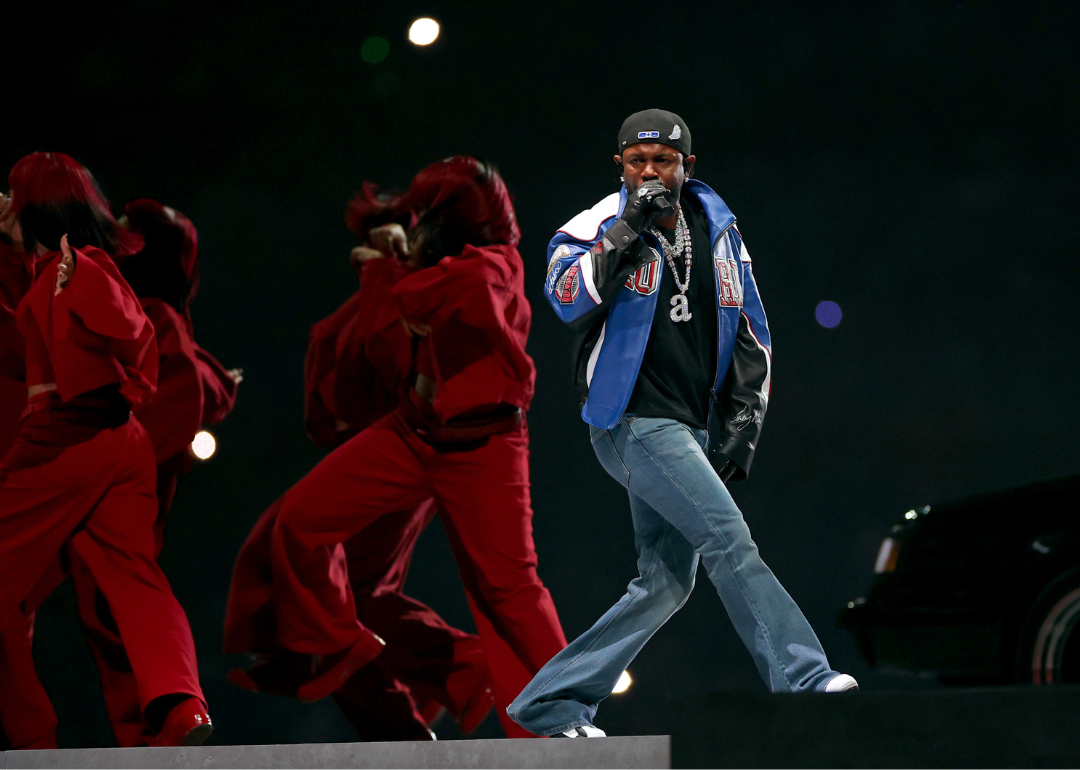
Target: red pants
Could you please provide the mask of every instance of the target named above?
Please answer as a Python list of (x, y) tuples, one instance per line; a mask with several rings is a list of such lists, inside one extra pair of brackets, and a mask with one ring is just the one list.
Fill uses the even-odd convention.
[[(364, 740), (391, 740), (416, 739), (426, 736), (426, 725), (419, 712), (430, 712), (435, 703), (445, 707), (459, 717), (487, 673), (484, 651), (478, 637), (447, 625), (435, 611), (402, 593), (416, 541), (435, 514), (430, 499), (411, 510), (389, 513), (344, 545), (349, 583), (353, 592), (358, 617), (389, 644), (378, 663), (391, 676), (380, 678), (369, 672), (358, 674), (334, 695), (336, 703)], [(277, 641), (277, 619), (273, 602), (272, 532), (283, 502), (280, 498), (263, 513), (242, 547), (234, 570), (225, 620), (224, 647), (225, 653), (270, 653), (281, 649)]]
[(363, 532), (385, 514), (417, 506), (427, 498), (434, 497), (456, 557), (488, 659), (500, 720), (510, 736), (524, 733), (505, 716), (505, 708), (540, 668), (567, 644), (551, 596), (538, 578), (532, 537), (527, 430), (491, 436), (484, 445), (469, 451), (444, 451), (422, 442), (396, 413), (383, 418), (334, 451), (285, 495), (272, 535), (273, 593), (279, 646), (298, 652), (328, 654), (348, 648), (369, 631), (358, 620), (343, 543)]
[(32, 632), (32, 618), (28, 618), (20, 607), (0, 629), (0, 749), (56, 748), (55, 735), (57, 719), (51, 703), (34, 671), (30, 640)]
[[(117, 427), (96, 426), (92, 410), (87, 413), (90, 419), (65, 423), (78, 400), (62, 405), (54, 398), (50, 407), (25, 418), (18, 441), (0, 466), (0, 623), (14, 622), (26, 639), (26, 618), (21, 608), (65, 544), (94, 579), (123, 639), (137, 688), (139, 710), (159, 696), (180, 693), (203, 697), (198, 681), (194, 646), (185, 616), (155, 560), (154, 523), (158, 510), (154, 484), (155, 474), (152, 448), (143, 428), (133, 417)], [(5, 627), (5, 640), (17, 632)], [(9, 733), (9, 742), (19, 744)]]
[[(93, 573), (74, 549), (70, 555), (71, 574), (75, 591), (79, 616), (85, 632), (91, 653), (99, 672), (108, 718), (118, 745), (122, 747), (145, 745), (149, 735), (141, 713), (137, 683), (125, 646), (105, 595), (97, 584)], [(159, 558), (164, 545), (164, 532), (167, 514), (175, 495), (177, 475), (167, 463), (158, 467), (156, 488), (157, 516), (153, 527), (155, 547), (154, 552), (155, 559)]]
[[(87, 637), (87, 642), (99, 672), (108, 718), (118, 745), (122, 747), (145, 745), (149, 736), (141, 712), (137, 683), (106, 598), (97, 586), (93, 574), (75, 551), (65, 550), (63, 559), (58, 555), (20, 607), (29, 629), (20, 633), (21, 623), (10, 621), (0, 629), (0, 691), (8, 697), (0, 700), (0, 730), (13, 745), (48, 748), (49, 739), (39, 736), (52, 736), (57, 720), (49, 700), (32, 667), (20, 663), (29, 653), (29, 646), (24, 652), (21, 636), (33, 641), (33, 611), (71, 574), (76, 595), (78, 612)], [(155, 553), (159, 558), (163, 546), (165, 517), (175, 494), (176, 473), (159, 465), (157, 479), (158, 517), (154, 525)]]

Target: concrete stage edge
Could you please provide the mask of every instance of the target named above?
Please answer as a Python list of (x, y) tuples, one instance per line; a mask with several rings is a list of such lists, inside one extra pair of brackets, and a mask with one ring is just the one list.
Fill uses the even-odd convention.
[(670, 768), (670, 736), (602, 738), (601, 739), (499, 740), (472, 740), (425, 742), (308, 744), (183, 747), (179, 748), (83, 749), (1, 752), (0, 768), (9, 768)]

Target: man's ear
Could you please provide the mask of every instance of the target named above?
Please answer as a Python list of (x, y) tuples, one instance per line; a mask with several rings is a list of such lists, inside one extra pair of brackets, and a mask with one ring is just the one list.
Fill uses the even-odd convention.
[(687, 178), (693, 178), (694, 174), (694, 165), (697, 157), (692, 155), (684, 159), (684, 170)]

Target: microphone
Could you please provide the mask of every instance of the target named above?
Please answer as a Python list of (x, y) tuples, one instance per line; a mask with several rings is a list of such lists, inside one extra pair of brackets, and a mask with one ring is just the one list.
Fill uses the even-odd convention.
[(661, 194), (652, 199), (652, 203), (657, 207), (658, 212), (653, 219), (664, 218), (673, 214), (675, 210), (674, 204), (667, 198), (666, 194)]

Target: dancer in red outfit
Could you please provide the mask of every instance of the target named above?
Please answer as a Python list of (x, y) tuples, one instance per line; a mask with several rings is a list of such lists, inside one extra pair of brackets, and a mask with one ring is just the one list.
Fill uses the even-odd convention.
[[(0, 702), (0, 748), (54, 748), (57, 719), (47, 695), (34, 673), (30, 651), (32, 632), (32, 612), (28, 618), (20, 607), (17, 618), (0, 626)], [(18, 435), (21, 416), (26, 406), (25, 361), (25, 346), (17, 327), (15, 311), (32, 282), (30, 257), (21, 249), (21, 234), (17, 245), (0, 241), (0, 459), (7, 454)], [(8, 215), (0, 228), (19, 232), (13, 216)]]
[[(27, 643), (22, 660), (29, 660), (24, 603), (65, 545), (88, 566), (107, 601), (122, 635), (137, 682), (140, 706), (160, 745), (200, 744), (212, 731), (199, 684), (192, 637), (184, 615), (154, 558), (155, 472), (150, 440), (130, 409), (152, 396), (157, 376), (157, 351), (150, 323), (109, 256), (136, 252), (142, 240), (118, 227), (90, 174), (65, 154), (37, 152), (18, 162), (9, 176), (12, 194), (4, 199), (0, 220), (9, 234), (35, 256), (34, 281), (16, 309), (16, 322), (26, 345), (25, 372), (29, 402), (16, 442), (0, 464), (0, 624), (15, 623), (16, 633), (3, 633), (4, 641), (21, 638)], [(68, 234), (79, 248), (68, 247)]]
[[(385, 255), (405, 254), (427, 267), (405, 276), (395, 275), (393, 259), (373, 259), (365, 268), (364, 285), (389, 294), (391, 301), (374, 328), (385, 333), (400, 324), (414, 339), (408, 369), (400, 372), (410, 386), (398, 409), (339, 447), (285, 495), (272, 535), (273, 595), (279, 646), (313, 656), (313, 677), (297, 690), (304, 699), (324, 698), (382, 651), (382, 640), (358, 621), (342, 545), (385, 515), (435, 498), (474, 608), (474, 616), (489, 659), (499, 714), (508, 735), (523, 736), (525, 732), (505, 718), (505, 706), (552, 655), (566, 645), (551, 597), (537, 576), (529, 494), (528, 439), (523, 415), (533, 395), (535, 369), (524, 349), (532, 313), (523, 292), (523, 266), (515, 245), (520, 237), (506, 188), (495, 170), (471, 158), (457, 157), (429, 166), (414, 179), (408, 194), (421, 219), (408, 233), (392, 226), (372, 232)], [(515, 666), (495, 666), (499, 650), (509, 650)]]
[(150, 436), (158, 466), (159, 517), (156, 525), (159, 553), (163, 545), (165, 517), (175, 495), (177, 476), (190, 470), (193, 460), (188, 448), (200, 428), (220, 423), (234, 406), (241, 373), (239, 369), (228, 370), (195, 342), (190, 307), (199, 286), (197, 232), (189, 219), (180, 212), (149, 199), (139, 199), (126, 204), (123, 217), (129, 229), (145, 238), (145, 245), (139, 253), (118, 261), (121, 273), (132, 288), (154, 327), (159, 356), (158, 385), (154, 398), (133, 411)]
[[(144, 246), (136, 255), (118, 259), (121, 273), (138, 298), (142, 308), (153, 325), (159, 360), (157, 389), (152, 399), (133, 410), (151, 439), (157, 464), (157, 490), (158, 514), (154, 526), (155, 556), (160, 557), (164, 542), (166, 516), (175, 494), (178, 474), (188, 472), (193, 462), (188, 448), (201, 426), (219, 423), (233, 407), (240, 376), (238, 370), (228, 371), (195, 343), (189, 307), (198, 287), (197, 231), (185, 215), (150, 199), (131, 201), (123, 211), (128, 229), (144, 237)], [(110, 724), (119, 746), (145, 745), (150, 739), (140, 711), (135, 678), (111, 612), (87, 565), (72, 553), (71, 569), (80, 617), (99, 671)]]
[[(476, 636), (450, 627), (429, 607), (405, 595), (403, 589), (415, 543), (435, 514), (430, 499), (414, 508), (387, 514), (361, 535), (343, 544), (358, 618), (387, 641), (388, 648), (376, 664), (356, 673), (332, 697), (363, 740), (423, 740), (431, 737), (428, 726), (445, 706), (467, 734), (477, 726), (493, 705), (483, 647)], [(396, 407), (398, 395), (397, 365), (376, 367), (367, 353), (373, 319), (378, 318), (388, 299), (375, 280), (363, 279), (366, 261), (360, 257), (382, 256), (362, 245), (351, 256), (361, 278), (361, 289), (336, 312), (313, 327), (305, 365), (307, 429), (318, 446), (335, 447)], [(243, 546), (235, 568), (226, 619), (224, 646), (226, 653), (277, 654), (249, 671), (231, 671), (230, 679), (246, 688), (293, 695), (307, 673), (297, 660), (282, 656), (276, 641), (276, 623), (272, 601), (271, 533), (281, 506), (280, 498), (262, 515)], [(400, 198), (379, 198), (372, 184), (365, 182), (364, 191), (353, 199), (345, 217), (348, 225), (365, 243), (369, 229), (394, 219), (410, 224), (412, 215)], [(400, 358), (407, 364), (410, 343), (402, 328), (396, 326), (381, 344), (400, 347)], [(401, 263), (396, 266), (405, 275), (409, 270)]]

